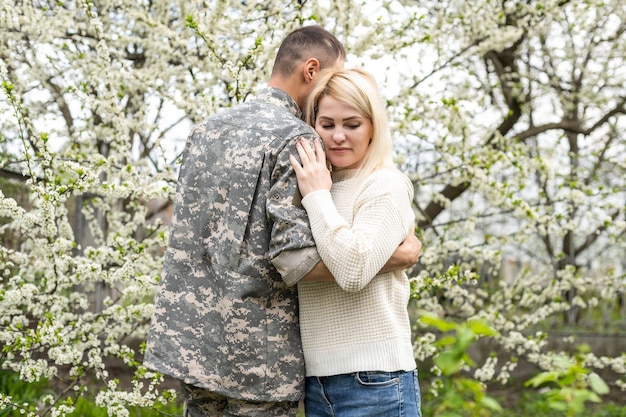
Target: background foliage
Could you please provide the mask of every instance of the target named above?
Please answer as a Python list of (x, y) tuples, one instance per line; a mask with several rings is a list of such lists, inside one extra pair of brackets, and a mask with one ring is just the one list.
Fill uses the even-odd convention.
[[(246, 100), (265, 85), (277, 46), (285, 34), (302, 24), (319, 24), (334, 32), (350, 51), (347, 66), (363, 66), (375, 73), (385, 94), (395, 135), (398, 165), (414, 180), (419, 233), (426, 246), (420, 263), (411, 274), (414, 290), (415, 352), (420, 364), (433, 364), (425, 394), (434, 404), (439, 393), (464, 393), (485, 403), (462, 414), (497, 412), (485, 392), (487, 385), (510, 382), (521, 362), (533, 365), (541, 377), (532, 384), (577, 389), (577, 401), (591, 401), (606, 393), (594, 374), (613, 392), (626, 389), (626, 355), (572, 347), (561, 352), (550, 344), (564, 330), (585, 329), (603, 333), (623, 332), (625, 323), (626, 217), (626, 72), (624, 64), (626, 9), (620, 0), (351, 1), (128, 1), (0, 1), (0, 167), (3, 175), (0, 198), (0, 339), (2, 368), (26, 384), (49, 380), (53, 390), (26, 403), (9, 392), (0, 393), (0, 407), (22, 408), (32, 415), (65, 415), (74, 411), (80, 398), (90, 398), (111, 415), (128, 415), (130, 408), (169, 402), (174, 394), (160, 376), (141, 367), (141, 355), (167, 237), (167, 222), (181, 150), (189, 127), (221, 108)], [(554, 395), (551, 404), (576, 413), (577, 403)], [(484, 330), (449, 335), (448, 331), (485, 322)], [(417, 320), (427, 312), (443, 321)]]

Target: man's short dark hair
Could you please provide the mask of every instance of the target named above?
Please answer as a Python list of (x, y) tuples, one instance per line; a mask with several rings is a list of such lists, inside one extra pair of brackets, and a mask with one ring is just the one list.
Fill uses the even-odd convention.
[(333, 66), (340, 57), (345, 59), (346, 53), (342, 43), (338, 41), (334, 35), (319, 26), (306, 26), (295, 30), (289, 34), (282, 42), (277, 54), (271, 75), (278, 74), (285, 76), (291, 75), (300, 62), (312, 58), (316, 58), (320, 63), (321, 69), (329, 68)]

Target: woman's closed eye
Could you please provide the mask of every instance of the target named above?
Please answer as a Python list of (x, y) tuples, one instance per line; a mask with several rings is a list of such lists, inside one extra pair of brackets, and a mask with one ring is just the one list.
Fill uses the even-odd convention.
[[(344, 126), (344, 128), (349, 129), (359, 129), (357, 128), (361, 127), (361, 123), (356, 123), (358, 124), (348, 124)], [(322, 124), (320, 125), (322, 129), (331, 129), (335, 128), (335, 125), (333, 124)]]

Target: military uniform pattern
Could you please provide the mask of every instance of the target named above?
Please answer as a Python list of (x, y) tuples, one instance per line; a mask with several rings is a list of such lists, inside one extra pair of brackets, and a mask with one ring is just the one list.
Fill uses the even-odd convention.
[(262, 402), (227, 398), (219, 394), (200, 388), (184, 384), (182, 384), (181, 391), (184, 401), (183, 417), (229, 416), (266, 417), (297, 417), (298, 401)]
[(234, 398), (259, 401), (291, 401), (302, 398), (304, 367), (299, 333), (296, 288), (285, 284), (270, 260), (286, 250), (313, 247), (314, 243), (305, 210), (292, 202), (297, 192), (297, 181), (289, 160), (289, 153), (297, 155), (295, 144), (300, 136), (315, 138), (313, 129), (299, 119), (300, 113), (297, 104), (281, 89), (268, 88), (252, 101), (215, 114), (190, 132), (186, 145), (175, 200), (172, 226), (144, 360), (146, 366), (189, 384)]

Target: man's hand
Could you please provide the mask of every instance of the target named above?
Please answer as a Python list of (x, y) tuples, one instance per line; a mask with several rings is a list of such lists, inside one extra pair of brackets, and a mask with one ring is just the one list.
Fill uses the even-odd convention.
[(381, 273), (407, 269), (417, 263), (421, 254), (422, 244), (417, 238), (414, 233), (414, 228), (411, 228), (405, 240), (401, 243), (388, 261), (380, 271)]
[(316, 265), (308, 274), (301, 278), (299, 282), (312, 282), (310, 281), (319, 282), (335, 282), (335, 279), (322, 261), (319, 261)]
[[(414, 233), (414, 227), (412, 227), (404, 241), (399, 246), (388, 261), (378, 273), (385, 273), (397, 270), (403, 270), (409, 268), (418, 262), (422, 247), (422, 243), (417, 238)], [(314, 281), (321, 282), (335, 282), (334, 278), (323, 262), (319, 261), (311, 271), (300, 280), (300, 282)]]

